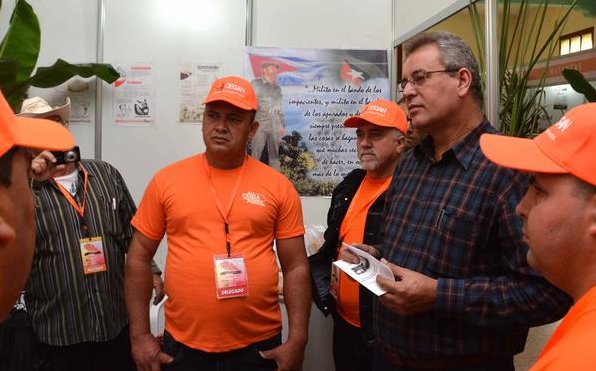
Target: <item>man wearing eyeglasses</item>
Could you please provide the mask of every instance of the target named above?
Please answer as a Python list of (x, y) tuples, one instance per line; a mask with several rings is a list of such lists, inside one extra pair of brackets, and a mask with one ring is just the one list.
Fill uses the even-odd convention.
[[(404, 47), (406, 58), (399, 88), (411, 118), (413, 127), (427, 136), (414, 150), (406, 152), (397, 167), (386, 199), (382, 230), (383, 240), (376, 248), (364, 246), (369, 252), (376, 253), (393, 270), (395, 281), (378, 278), (378, 284), (388, 292), (374, 302), (373, 319), (377, 344), (374, 365), (375, 370), (514, 370), (513, 355), (523, 350), (529, 327), (558, 320), (570, 306), (570, 299), (529, 268), (526, 261), (527, 245), (522, 241), (521, 224), (515, 215), (515, 208), (527, 186), (527, 176), (489, 162), (479, 149), (480, 134), (495, 132), (483, 113), (483, 101), (478, 65), (469, 47), (457, 36), (444, 32), (420, 34)], [(349, 260), (350, 256), (344, 252), (342, 256)]]

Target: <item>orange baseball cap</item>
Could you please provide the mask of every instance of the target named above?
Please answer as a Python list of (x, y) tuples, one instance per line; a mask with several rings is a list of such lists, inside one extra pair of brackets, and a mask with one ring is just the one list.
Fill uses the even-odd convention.
[(357, 127), (365, 122), (384, 127), (392, 127), (397, 129), (405, 135), (407, 133), (408, 123), (406, 115), (402, 108), (397, 104), (391, 101), (384, 99), (378, 99), (367, 104), (363, 107), (359, 115), (350, 117), (344, 121), (344, 126), (349, 127)]
[(213, 83), (209, 92), (203, 103), (205, 104), (216, 101), (224, 101), (245, 110), (257, 110), (257, 98), (250, 82), (242, 78), (234, 76), (229, 76), (218, 79)]
[(576, 107), (570, 110), (556, 123), (551, 126), (545, 131), (533, 139), (528, 139), (509, 137), (491, 134), (481, 135), (480, 142), (481, 149), (488, 159), (502, 166), (529, 172), (563, 174), (571, 174), (591, 184), (596, 186), (596, 103), (588, 103)]
[(58, 123), (49, 120), (26, 117), (16, 117), (5, 99), (3, 94), (0, 92), (0, 156), (2, 156), (15, 146), (44, 150), (66, 150), (74, 147), (75, 143), (73, 137), (67, 129)]

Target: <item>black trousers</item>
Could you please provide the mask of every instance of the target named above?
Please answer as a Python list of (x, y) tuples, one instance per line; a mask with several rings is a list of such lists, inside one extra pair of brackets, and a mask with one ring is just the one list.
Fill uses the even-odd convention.
[(37, 345), (29, 316), (26, 311), (22, 310), (13, 309), (9, 315), (0, 325), (0, 370), (5, 371), (25, 371), (38, 370), (39, 368)]
[(515, 371), (513, 357), (503, 357), (501, 358), (495, 357), (483, 363), (477, 364), (473, 366), (449, 367), (422, 368), (404, 367), (394, 365), (384, 352), (378, 347), (374, 350), (374, 360), (373, 371), (419, 371), (423, 370), (446, 371)]
[(40, 354), (45, 367), (43, 370), (60, 371), (136, 371), (136, 367), (132, 359), (128, 325), (126, 326), (117, 337), (111, 340), (103, 342), (88, 342), (67, 346), (55, 346), (39, 343)]
[(225, 371), (271, 371), (277, 369), (277, 363), (273, 360), (265, 359), (260, 356), (259, 351), (269, 350), (281, 345), (281, 333), (267, 340), (255, 343), (243, 348), (231, 351), (220, 353), (210, 353), (188, 347), (182, 343), (178, 342), (167, 332), (165, 332), (163, 342), (162, 351), (174, 357), (174, 360), (168, 364), (162, 365), (162, 370), (166, 371), (189, 371), (202, 370)]
[(340, 315), (334, 312), (333, 315), (334, 320), (333, 339), (333, 354), (336, 371), (368, 371), (372, 370), (374, 349), (365, 343), (362, 337), (361, 329), (352, 325), (344, 320)]

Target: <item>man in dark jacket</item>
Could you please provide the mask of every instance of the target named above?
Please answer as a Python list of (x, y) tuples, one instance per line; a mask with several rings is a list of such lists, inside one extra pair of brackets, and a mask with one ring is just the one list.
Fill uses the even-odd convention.
[(324, 235), (325, 241), (319, 252), (310, 258), (311, 270), (313, 281), (313, 296), (318, 307), (326, 315), (332, 312), (334, 320), (333, 351), (336, 370), (370, 370), (372, 366), (374, 337), (371, 326), (371, 293), (333, 265), (342, 242), (350, 244), (359, 243), (374, 244), (380, 241), (379, 233), (386, 191), (390, 182), (396, 165), (404, 148), (407, 129), (407, 120), (404, 112), (396, 103), (381, 99), (365, 105), (359, 115), (347, 119), (343, 124), (347, 127), (355, 127), (357, 136), (357, 151), (362, 169), (356, 169), (349, 173), (334, 190), (327, 220), (328, 227)]

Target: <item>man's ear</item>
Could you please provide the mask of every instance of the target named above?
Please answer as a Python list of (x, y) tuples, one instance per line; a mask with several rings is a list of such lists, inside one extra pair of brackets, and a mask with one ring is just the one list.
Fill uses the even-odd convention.
[(589, 205), (590, 209), (588, 217), (589, 217), (589, 235), (595, 239), (596, 239), (596, 194), (593, 194), (589, 202), (591, 204)]
[(4, 245), (11, 242), (12, 241), (16, 238), (16, 233), (14, 229), (7, 223), (6, 223), (2, 217), (0, 217), (0, 249)]
[(461, 68), (457, 73), (458, 81), (459, 79), (458, 88), (458, 95), (461, 97), (465, 96), (470, 91), (472, 83), (472, 75), (470, 71), (466, 68)]
[(399, 154), (403, 153), (406, 143), (406, 137), (402, 135), (402, 136), (397, 139), (396, 139), (398, 143), (396, 149), (396, 153)]
[(253, 121), (250, 125), (249, 140), (250, 140), (253, 138), (257, 131), (259, 126), (259, 122), (257, 121)]

